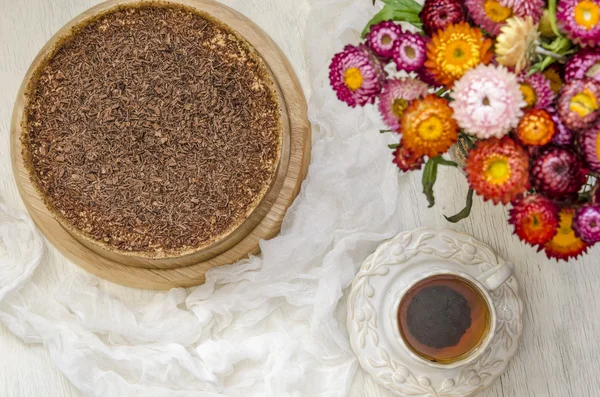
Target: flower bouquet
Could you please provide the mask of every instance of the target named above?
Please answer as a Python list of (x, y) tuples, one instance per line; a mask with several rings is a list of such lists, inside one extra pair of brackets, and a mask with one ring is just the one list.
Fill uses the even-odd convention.
[[(598, 178), (600, 171), (600, 0), (425, 0), (423, 6), (412, 0), (383, 0), (384, 7), (365, 27), (362, 44), (347, 46), (333, 58), (330, 68), (330, 82), (339, 99), (352, 107), (376, 104), (388, 129), (380, 132), (397, 134), (400, 140), (392, 146), (394, 162), (403, 173), (424, 168), (423, 188), (431, 207), (435, 204), (433, 188), (439, 166), (460, 166), (466, 174), (470, 187), (465, 210), (447, 220), (457, 222), (469, 216), (475, 192), (486, 201), (510, 206), (508, 220), (521, 240), (546, 252), (549, 258), (565, 260), (579, 256), (600, 241), (600, 192)], [(452, 162), (442, 156), (449, 151), (455, 153)]]

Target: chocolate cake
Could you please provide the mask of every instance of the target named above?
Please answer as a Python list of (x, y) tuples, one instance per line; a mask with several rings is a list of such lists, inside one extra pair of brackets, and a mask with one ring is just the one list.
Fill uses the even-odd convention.
[(150, 257), (175, 257), (207, 247), (223, 239), (243, 223), (266, 195), (274, 180), (282, 150), (281, 111), (274, 82), (268, 69), (249, 43), (227, 26), (193, 9), (166, 3), (147, 2), (113, 9), (74, 28), (47, 57), (35, 73), (28, 88), (22, 138), (24, 159), (32, 181), (48, 208), (66, 229), (108, 250)]

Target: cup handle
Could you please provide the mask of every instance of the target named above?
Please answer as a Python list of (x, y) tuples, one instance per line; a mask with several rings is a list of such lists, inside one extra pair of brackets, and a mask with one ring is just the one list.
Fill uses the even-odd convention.
[(513, 265), (506, 263), (505, 264), (499, 265), (489, 270), (477, 277), (477, 280), (481, 282), (489, 291), (493, 291), (497, 289), (505, 283), (513, 274)]

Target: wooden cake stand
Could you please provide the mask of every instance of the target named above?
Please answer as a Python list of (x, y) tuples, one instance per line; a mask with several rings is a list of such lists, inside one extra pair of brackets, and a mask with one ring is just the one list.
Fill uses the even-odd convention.
[(13, 114), (11, 130), (11, 149), (13, 170), (21, 196), (29, 213), (46, 238), (67, 258), (84, 269), (100, 277), (122, 285), (147, 289), (166, 289), (199, 285), (205, 281), (205, 274), (210, 268), (233, 263), (259, 251), (259, 240), (274, 238), (279, 232), (285, 213), (297, 195), (307, 172), (310, 158), (311, 138), (310, 125), (307, 118), (307, 107), (301, 86), (288, 60), (272, 39), (253, 22), (233, 9), (212, 0), (162, 0), (156, 4), (178, 4), (187, 6), (208, 14), (233, 29), (251, 44), (269, 69), (276, 87), (282, 112), (283, 144), (279, 166), (271, 188), (260, 204), (240, 227), (224, 239), (207, 248), (186, 257), (156, 260), (103, 250), (68, 232), (54, 217), (31, 182), (29, 173), (24, 164), (21, 141), (22, 122), (26, 101), (27, 86), (41, 63), (71, 30), (75, 26), (86, 20), (120, 5), (140, 3), (140, 0), (110, 0), (91, 8), (74, 19), (55, 34), (41, 50), (27, 72), (18, 95)]

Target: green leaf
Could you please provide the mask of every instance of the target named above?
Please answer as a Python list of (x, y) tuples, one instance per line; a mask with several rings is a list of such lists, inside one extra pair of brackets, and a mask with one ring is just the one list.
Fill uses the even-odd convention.
[(381, 134), (391, 132), (393, 132), (393, 130), (389, 129), (384, 129), (379, 131)]
[(549, 8), (550, 20), (551, 27), (553, 31), (557, 36), (562, 37), (564, 37), (563, 36), (558, 27), (556, 14), (557, 4), (557, 0), (549, 0), (548, 3)]
[(383, 0), (385, 4), (382, 10), (373, 17), (362, 32), (362, 37), (365, 38), (372, 26), (384, 21), (393, 20), (391, 21), (407, 22), (412, 24), (421, 30), (422, 24), (419, 16), (422, 6), (417, 3), (413, 0)]
[(429, 203), (429, 209), (435, 205), (435, 197), (433, 192), (433, 188), (437, 179), (438, 163), (436, 158), (430, 158), (427, 163), (424, 170), (422, 180), (423, 192), (426, 196)]
[(423, 6), (413, 0), (381, 0), (387, 5), (392, 6), (399, 9), (403, 9), (412, 11), (418, 14), (422, 9)]
[(458, 167), (457, 163), (444, 159), (441, 155), (434, 158), (430, 158), (426, 164), (423, 174), (422, 181), (423, 188), (423, 192), (426, 196), (429, 203), (429, 209), (435, 205), (435, 199), (433, 189), (437, 179), (438, 169), (439, 165), (455, 167)]
[(387, 146), (391, 149), (395, 149), (399, 147), (399, 144), (390, 144)]
[(473, 202), (474, 190), (470, 189), (467, 196), (466, 207), (459, 213), (451, 217), (449, 217), (445, 216), (445, 217), (449, 222), (453, 223), (457, 223), (462, 220), (465, 219), (470, 216), (472, 208)]

